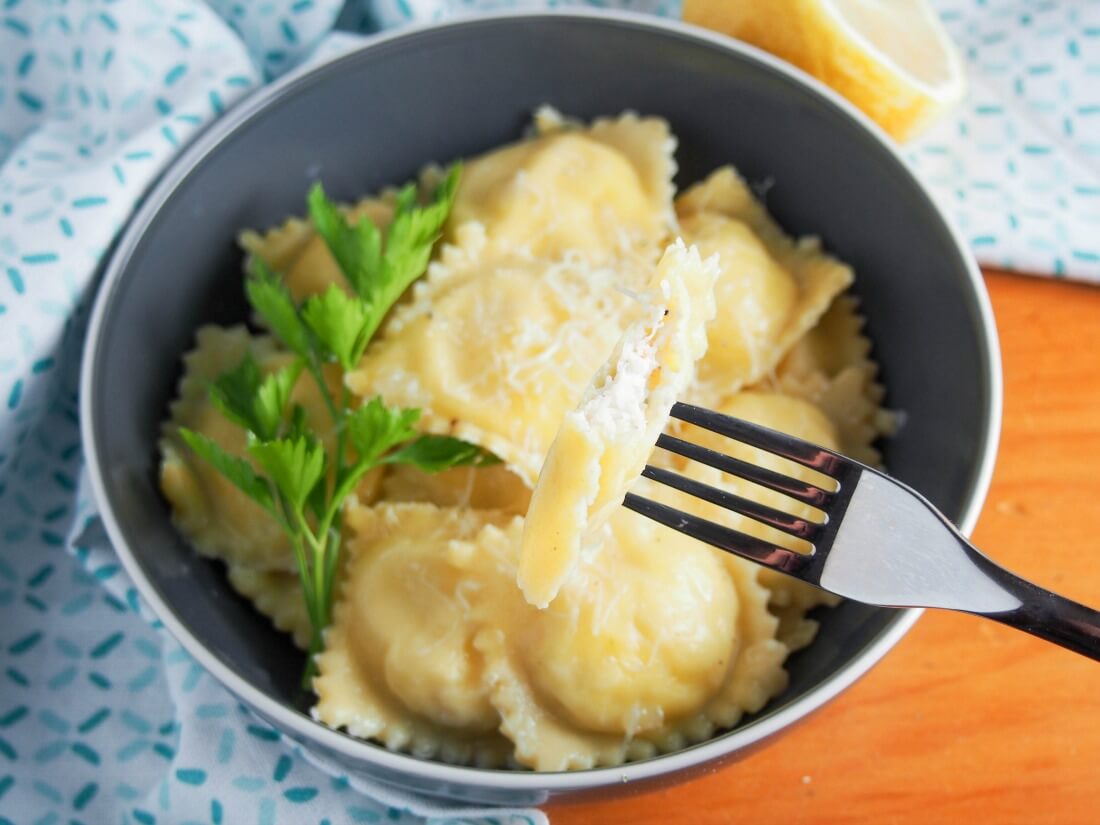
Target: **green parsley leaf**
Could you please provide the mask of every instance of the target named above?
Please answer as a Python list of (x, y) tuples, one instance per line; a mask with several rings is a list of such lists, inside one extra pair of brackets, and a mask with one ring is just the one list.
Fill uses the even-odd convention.
[(326, 481), (323, 479), (315, 485), (306, 502), (309, 510), (318, 522), (323, 519), (329, 498), (329, 489)]
[(398, 197), (394, 218), (388, 230), (382, 264), (382, 272), (372, 305), (384, 306), (383, 314), (426, 269), (434, 243), (440, 236), (454, 201), (462, 168), (456, 163), (450, 169), (443, 182), (436, 191), (432, 203), (420, 208), (415, 203), (415, 190), (410, 186), (402, 190)]
[(354, 368), (361, 354), (359, 343), (364, 333), (364, 326), (370, 311), (363, 301), (356, 297), (350, 297), (336, 285), (330, 285), (324, 293), (312, 296), (304, 303), (301, 314), (304, 321), (328, 354), (332, 356), (346, 371)]
[(246, 431), (259, 429), (260, 425), (255, 413), (254, 400), (262, 380), (262, 373), (251, 352), (246, 352), (245, 356), (236, 367), (221, 374), (210, 384), (209, 395), (211, 403), (225, 416)]
[(416, 436), (414, 426), (419, 419), (421, 412), (417, 409), (403, 409), (387, 407), (380, 397), (376, 397), (348, 415), (347, 430), (358, 458), (357, 464), (377, 464), (384, 454), (400, 443), (407, 441)]
[(221, 446), (204, 435), (180, 426), (179, 431), (182, 438), (195, 453), (208, 462), (232, 483), (268, 512), (274, 513), (274, 503), (270, 488), (255, 471), (249, 462), (225, 451)]
[(298, 358), (292, 363), (281, 369), (264, 377), (256, 391), (253, 403), (254, 416), (257, 426), (251, 429), (262, 440), (274, 439), (278, 434), (291, 393), (303, 369), (303, 362)]
[(376, 225), (366, 216), (351, 224), (335, 203), (327, 198), (320, 183), (315, 183), (308, 195), (309, 212), (317, 232), (322, 237), (349, 283), (358, 295), (366, 300), (370, 295), (370, 282), (375, 279), (380, 268), (382, 248), (382, 234)]
[[(305, 410), (301, 404), (295, 403), (291, 407), (289, 419), (284, 438), (294, 441), (312, 437), (310, 425), (306, 416)], [(315, 485), (307, 500), (310, 511), (318, 521), (323, 518), (328, 498), (328, 489), (326, 483), (322, 482)]]
[(290, 393), (301, 371), (301, 362), (297, 361), (265, 377), (251, 352), (247, 352), (238, 366), (221, 374), (210, 386), (209, 396), (212, 404), (228, 418), (243, 429), (254, 433), (262, 440), (268, 440), (276, 437)]
[(477, 445), (449, 436), (439, 435), (425, 435), (412, 442), (388, 454), (382, 459), (381, 463), (395, 464), (400, 463), (411, 464), (428, 473), (434, 473), (460, 466), (482, 467), (500, 463), (500, 459)]
[(309, 423), (306, 417), (305, 408), (300, 404), (296, 403), (292, 405), (289, 423), (285, 437), (295, 439), (307, 436), (310, 431)]
[(382, 233), (366, 216), (352, 226), (335, 203), (329, 200), (318, 183), (312, 188), (309, 195), (310, 212), (315, 227), (339, 265), (346, 279), (360, 299), (363, 312), (355, 350), (349, 353), (351, 362), (356, 362), (389, 310), (405, 291), (426, 269), (434, 243), (440, 236), (456, 194), (461, 168), (455, 164), (437, 190), (431, 203), (421, 208), (416, 201), (416, 187), (411, 184), (402, 189), (396, 199), (394, 218), (386, 233), (383, 250)]
[(274, 274), (262, 260), (253, 257), (250, 266), (250, 273), (245, 285), (247, 296), (252, 307), (270, 330), (293, 352), (300, 357), (308, 360), (312, 349), (308, 331), (300, 318), (292, 297), (284, 283)]
[(280, 494), (297, 513), (303, 511), (304, 505), (323, 475), (325, 462), (324, 448), (317, 440), (307, 437), (260, 442), (254, 441), (248, 445), (248, 452), (255, 458), (275, 484)]
[(401, 291), (421, 274), (427, 266), (432, 247), (441, 234), (456, 195), (461, 169), (458, 163), (450, 168), (444, 180), (435, 192), (432, 203), (423, 207), (416, 207), (414, 189), (407, 187), (399, 194), (393, 221), (387, 232), (384, 260), (386, 281), (395, 284), (402, 283)]

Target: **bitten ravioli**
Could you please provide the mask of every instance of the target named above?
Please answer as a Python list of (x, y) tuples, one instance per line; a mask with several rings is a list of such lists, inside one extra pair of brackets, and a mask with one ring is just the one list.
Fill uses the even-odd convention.
[(694, 378), (696, 362), (707, 348), (706, 325), (715, 315), (714, 286), (718, 267), (716, 258), (703, 261), (695, 248), (687, 249), (680, 241), (667, 249), (642, 300), (647, 305), (643, 318), (627, 329), (608, 362), (597, 372), (576, 410), (567, 413), (545, 460), (528, 510), (520, 563), (519, 584), (529, 602), (545, 608), (577, 563), (583, 544), (599, 544), (601, 528), (641, 472), (672, 407)]
[[(418, 757), (481, 767), (564, 771), (616, 765), (700, 743), (761, 709), (786, 687), (788, 654), (813, 642), (818, 620), (808, 612), (836, 601), (821, 591), (696, 542), (620, 506), (626, 492), (635, 492), (798, 550), (806, 547), (770, 528), (637, 476), (647, 462), (815, 520), (821, 514), (716, 470), (652, 448), (662, 429), (746, 460), (804, 477), (811, 471), (667, 417), (676, 400), (700, 404), (878, 463), (876, 441), (893, 427), (856, 299), (845, 292), (855, 274), (812, 237), (794, 238), (774, 221), (753, 188), (729, 166), (676, 193), (676, 139), (665, 120), (629, 112), (584, 123), (543, 106), (522, 139), (466, 160), (450, 215), (424, 273), (391, 308), (361, 359), (346, 375), (329, 365), (325, 374), (332, 390), (348, 389), (355, 404), (380, 396), (388, 406), (419, 408), (421, 431), (459, 436), (497, 455), (501, 463), (431, 473), (402, 463), (373, 470), (344, 505), (335, 607), (315, 664), (313, 717), (323, 724)], [(230, 584), (303, 649), (312, 635), (292, 552), (273, 519), (185, 448), (178, 427), (196, 429), (235, 455), (245, 455), (244, 433), (219, 414), (207, 397), (208, 383), (250, 353), (264, 371), (276, 370), (292, 358), (271, 337), (240, 328), (203, 327), (183, 364), (183, 377), (161, 440), (161, 485), (180, 530), (201, 553), (225, 563)], [(292, 217), (274, 228), (240, 233), (246, 257), (263, 260), (298, 301), (345, 282), (338, 265), (308, 220)], [(396, 189), (348, 205), (344, 213), (386, 226), (393, 216)], [(330, 439), (327, 413), (311, 381), (301, 381), (292, 392), (315, 430)], [(431, 191), (443, 172), (429, 165), (420, 176), (420, 192)]]

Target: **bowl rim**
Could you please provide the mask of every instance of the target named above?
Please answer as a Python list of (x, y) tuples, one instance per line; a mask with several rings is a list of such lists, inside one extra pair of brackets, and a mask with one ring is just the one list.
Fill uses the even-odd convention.
[(93, 496), (110, 541), (141, 596), (179, 644), (227, 689), (283, 728), (283, 732), (300, 742), (314, 742), (349, 759), (371, 763), (398, 774), (412, 773), (438, 783), (470, 784), (493, 790), (552, 793), (590, 789), (677, 773), (761, 742), (826, 704), (867, 672), (908, 632), (924, 610), (906, 607), (850, 662), (790, 705), (749, 724), (687, 748), (634, 763), (576, 771), (548, 772), (498, 770), (446, 764), (399, 753), (329, 728), (289, 707), (247, 682), (202, 645), (161, 598), (131, 552), (112, 509), (96, 439), (96, 363), (102, 331), (114, 291), (146, 227), (192, 169), (228, 135), (298, 85), (378, 46), (446, 30), (546, 19), (606, 23), (618, 28), (650, 30), (731, 52), (812, 91), (860, 127), (886, 151), (911, 180), (927, 206), (941, 220), (964, 265), (976, 305), (989, 402), (978, 461), (958, 525), (967, 536), (973, 530), (990, 485), (1000, 437), (1003, 396), (1000, 350), (991, 304), (975, 259), (950, 218), (940, 207), (895, 144), (872, 120), (832, 89), (793, 66), (757, 48), (721, 34), (682, 21), (639, 12), (572, 8), (568, 9), (466, 14), (446, 21), (413, 25), (367, 37), (362, 44), (304, 64), (272, 83), (253, 91), (191, 140), (152, 183), (143, 202), (128, 221), (108, 261), (96, 294), (83, 350), (80, 380), (80, 416), (81, 436)]

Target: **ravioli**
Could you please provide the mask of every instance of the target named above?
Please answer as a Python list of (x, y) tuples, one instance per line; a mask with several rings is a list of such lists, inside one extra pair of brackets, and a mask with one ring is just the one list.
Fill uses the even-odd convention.
[(496, 730), (500, 718), (491, 703), (480, 660), (471, 653), (478, 624), (470, 613), (470, 600), (493, 581), (493, 566), (483, 564), (473, 576), (467, 569), (483, 560), (477, 551), (479, 535), (489, 527), (507, 528), (516, 518), (489, 511), (441, 509), (429, 504), (381, 504), (375, 508), (351, 507), (345, 516), (356, 537), (347, 544), (350, 557), (333, 623), (325, 633), (326, 648), (316, 659), (319, 674), (312, 685), (318, 700), (312, 712), (315, 719), (363, 738), (376, 738), (390, 748), (453, 762), (498, 766), (507, 761), (511, 748)]
[(790, 395), (807, 399), (820, 407), (836, 427), (839, 449), (847, 455), (872, 466), (880, 465), (881, 456), (874, 445), (880, 438), (893, 434), (897, 424), (895, 415), (881, 408), (886, 390), (877, 381), (878, 367), (870, 358), (871, 343), (862, 332), (864, 320), (859, 313), (857, 299), (843, 294), (838, 297), (816, 326), (800, 339), (780, 363), (768, 384)]
[(346, 383), (356, 395), (381, 394), (388, 403), (422, 409), (422, 425), (430, 432), (450, 434), (474, 442), (496, 454), (527, 483), (532, 485), (565, 411), (574, 406), (591, 375), (593, 365), (606, 360), (622, 330), (638, 313), (637, 303), (618, 288), (621, 272), (608, 268), (595, 268), (576, 258), (547, 265), (528, 263), (494, 267), (436, 297), (431, 310), (373, 345)]
[[(735, 629), (738, 607), (735, 589), (723, 573), (721, 561), (713, 552), (676, 532), (668, 531), (626, 511), (618, 511), (610, 518), (609, 535), (591, 562), (570, 579), (552, 605), (519, 629), (514, 643), (530, 680), (528, 690), (546, 698), (544, 713), (556, 708), (558, 724), (575, 728), (578, 733), (613, 734), (624, 744), (644, 733), (659, 730), (705, 704), (724, 682), (736, 642)], [(545, 746), (533, 748), (533, 757), (525, 755), (524, 743), (517, 740), (517, 756), (522, 760), (534, 758), (536, 769), (564, 769), (578, 757), (547, 753)]]
[(536, 612), (518, 627), (482, 633), (476, 642), (494, 683), (493, 701), (503, 717), (502, 731), (515, 742), (517, 760), (538, 770), (570, 770), (612, 765), (673, 750), (712, 736), (715, 730), (735, 724), (744, 712), (755, 712), (787, 685), (783, 664), (790, 649), (775, 637), (779, 620), (768, 611), (768, 590), (759, 583), (761, 568), (724, 555), (628, 511), (619, 510), (609, 520), (609, 534), (594, 557), (583, 562), (548, 608)]
[[(724, 414), (770, 427), (834, 450), (840, 447), (837, 428), (820, 408), (804, 399), (770, 392), (745, 391), (730, 398), (718, 411)], [(816, 623), (804, 617), (807, 610), (820, 604), (835, 605), (840, 600), (827, 592), (792, 577), (731, 557), (731, 561), (759, 570), (759, 581), (771, 591), (770, 606), (780, 619), (777, 637), (794, 649), (807, 645), (816, 631)], [(672, 460), (680, 471), (692, 478), (811, 521), (822, 521), (821, 512), (781, 494), (708, 466), (677, 457)], [(813, 483), (828, 484), (827, 479), (819, 473), (760, 449), (737, 442), (693, 425), (684, 425), (683, 435), (685, 439), (750, 463)], [(757, 521), (666, 488), (651, 490), (654, 497), (737, 530), (797, 551), (809, 551), (805, 543)]]
[(544, 462), (527, 516), (519, 572), (519, 583), (528, 601), (545, 608), (575, 566), (584, 544), (598, 542), (600, 530), (614, 508), (620, 505), (629, 485), (638, 477), (676, 399), (693, 380), (695, 363), (707, 348), (705, 327), (715, 314), (714, 289), (718, 261), (702, 261), (697, 251), (677, 242), (666, 251), (642, 300), (647, 305), (642, 318), (625, 331), (609, 361), (596, 373), (577, 409), (567, 414)]
[(676, 206), (686, 241), (698, 244), (703, 254), (718, 254), (723, 265), (716, 290), (718, 303), (722, 308), (708, 330), (708, 337), (716, 342), (699, 366), (699, 383), (694, 389), (694, 399), (705, 406), (716, 406), (722, 398), (766, 375), (806, 332), (812, 328), (829, 307), (834, 297), (852, 283), (852, 269), (821, 251), (819, 240), (811, 237), (796, 239), (784, 234), (733, 167), (724, 167), (677, 197)]
[(302, 650), (308, 649), (312, 634), (312, 626), (303, 598), (298, 574), (276, 570), (262, 570), (238, 564), (228, 564), (227, 576), (234, 589), (251, 601), (258, 612), (269, 618), (276, 629), (289, 634), (297, 647)]
[(685, 237), (698, 246), (703, 255), (717, 255), (721, 263), (721, 276), (716, 287), (716, 301), (724, 311), (710, 323), (709, 336), (714, 342), (700, 367), (700, 382), (721, 383), (726, 391), (735, 391), (742, 383), (751, 383), (774, 365), (776, 344), (799, 300), (799, 286), (793, 275), (776, 261), (750, 227), (744, 222), (715, 213), (704, 212), (685, 216), (681, 223)]
[(535, 114), (535, 131), (541, 135), (570, 131), (586, 132), (589, 137), (616, 150), (629, 160), (647, 196), (667, 227), (675, 226), (676, 220), (672, 206), (674, 194), (673, 178), (677, 170), (675, 158), (676, 140), (665, 120), (654, 117), (642, 117), (630, 111), (613, 118), (599, 118), (587, 127), (583, 122), (567, 119), (551, 107), (543, 106)]
[(411, 465), (396, 465), (388, 470), (381, 483), (380, 500), (394, 502), (426, 502), (442, 507), (466, 507), (477, 510), (496, 510), (513, 515), (521, 516), (527, 514), (532, 492), (520, 477), (503, 465), (494, 465), (486, 467), (457, 467), (437, 473), (426, 473)]
[(449, 241), (455, 242), (457, 229), (471, 222), (484, 226), (490, 253), (495, 256), (546, 259), (557, 258), (570, 252), (603, 259), (658, 243), (667, 235), (671, 225), (670, 201), (674, 143), (663, 120), (626, 115), (618, 119), (597, 121), (589, 128), (546, 129), (541, 135), (483, 155), (466, 165), (449, 222)]

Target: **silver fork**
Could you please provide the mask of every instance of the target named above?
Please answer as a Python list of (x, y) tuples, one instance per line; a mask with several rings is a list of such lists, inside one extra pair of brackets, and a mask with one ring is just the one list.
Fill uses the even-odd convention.
[(835, 480), (837, 489), (830, 490), (663, 433), (657, 446), (781, 493), (825, 512), (820, 524), (649, 464), (643, 476), (773, 527), (812, 544), (813, 553), (800, 553), (632, 493), (625, 497), (624, 506), (665, 525), (731, 553), (788, 574), (846, 598), (880, 606), (942, 608), (985, 616), (1100, 661), (1100, 612), (1046, 590), (1005, 570), (973, 547), (933, 505), (913, 489), (865, 465), (795, 437), (694, 406), (677, 403), (671, 416), (811, 468)]

